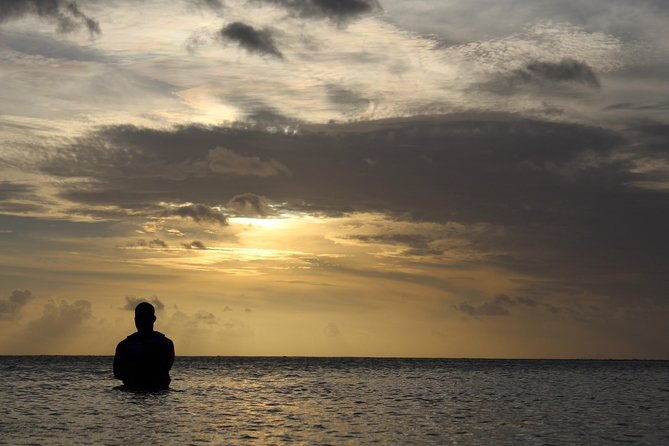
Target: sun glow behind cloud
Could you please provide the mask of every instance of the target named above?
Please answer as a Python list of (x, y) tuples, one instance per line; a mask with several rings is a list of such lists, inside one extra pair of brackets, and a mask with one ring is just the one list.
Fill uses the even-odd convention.
[(341, 9), (322, 7), (322, 3), (253, 0), (199, 1), (82, 2), (77, 5), (101, 27), (61, 29), (55, 21), (36, 15), (0, 17), (0, 243), (0, 352), (107, 353), (133, 324), (124, 303), (144, 298), (165, 303), (158, 320), (187, 354), (313, 354), (437, 356), (567, 356), (666, 357), (666, 217), (669, 170), (667, 159), (667, 9), (661, 2), (612, 0), (533, 2), (528, 0), (383, 2), (343, 2)]

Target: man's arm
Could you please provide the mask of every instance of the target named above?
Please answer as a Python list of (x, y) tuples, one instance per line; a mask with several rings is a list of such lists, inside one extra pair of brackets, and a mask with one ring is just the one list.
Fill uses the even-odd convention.
[(124, 354), (124, 350), (122, 346), (122, 342), (117, 345), (113, 362), (113, 368), (114, 378), (118, 379), (123, 380), (126, 374), (126, 370)]
[(166, 369), (168, 372), (171, 368), (174, 362), (175, 356), (174, 344), (173, 343), (170, 339), (167, 339), (165, 357), (165, 363)]

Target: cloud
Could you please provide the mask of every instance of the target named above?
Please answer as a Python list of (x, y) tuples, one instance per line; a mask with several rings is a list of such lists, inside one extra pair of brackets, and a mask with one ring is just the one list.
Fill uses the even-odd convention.
[[(541, 21), (566, 22), (602, 33), (613, 33), (634, 40), (645, 40), (650, 36), (662, 35), (666, 30), (664, 26), (669, 10), (667, 3), (661, 0), (640, 0), (633, 2), (625, 0), (591, 0), (586, 4), (579, 0), (564, 0), (556, 2), (525, 0), (499, 0), (492, 2), (485, 0), (471, 0), (466, 2), (430, 1), (428, 7), (416, 7), (413, 3), (402, 0), (384, 0), (383, 4), (388, 19), (411, 31), (439, 36), (449, 42), (457, 43), (474, 41), (486, 38), (503, 36)], [(503, 15), (506, 20), (498, 20)], [(635, 20), (628, 19), (635, 16)]]
[(611, 104), (604, 109), (608, 110), (624, 110), (647, 111), (669, 111), (669, 101), (660, 101), (653, 103), (635, 103), (631, 102), (619, 103)]
[(11, 49), (17, 52), (29, 55), (41, 56), (46, 58), (85, 62), (104, 62), (109, 60), (103, 53), (97, 50), (65, 41), (58, 40), (46, 35), (29, 32), (21, 32), (15, 31), (11, 33), (2, 33), (0, 41), (0, 45)]
[(205, 250), (208, 248), (200, 241), (195, 240), (189, 243), (184, 243), (182, 244), (184, 248), (188, 249)]
[(534, 94), (541, 93), (551, 93), (562, 95), (570, 88), (583, 87), (594, 89), (600, 89), (600, 82), (598, 77), (587, 63), (569, 59), (564, 59), (558, 62), (536, 61), (530, 61), (521, 68), (513, 70), (510, 74), (499, 75), (495, 74), (493, 80), (479, 84), (474, 88), (499, 94), (514, 94), (518, 92), (528, 93), (535, 89)]
[(43, 314), (40, 318), (30, 321), (27, 327), (30, 337), (44, 338), (49, 340), (60, 337), (70, 332), (75, 330), (83, 323), (93, 317), (92, 314), (91, 303), (87, 300), (77, 300), (73, 302), (49, 300), (43, 307)]
[(195, 320), (199, 323), (202, 323), (211, 325), (215, 325), (218, 323), (216, 319), (216, 317), (213, 313), (205, 311), (198, 311), (194, 316)]
[(12, 320), (20, 318), (21, 309), (33, 298), (32, 293), (28, 290), (14, 290), (7, 299), (0, 299), (0, 321), (5, 320)]
[(530, 298), (512, 298), (504, 294), (499, 294), (490, 301), (487, 301), (479, 305), (462, 304), (455, 307), (458, 311), (463, 312), (471, 316), (508, 316), (510, 313), (509, 308), (517, 306), (526, 306), (533, 307), (537, 305), (536, 301)]
[(163, 240), (157, 239), (150, 240), (148, 241), (144, 239), (139, 239), (135, 241), (129, 242), (124, 246), (132, 248), (140, 248), (163, 249), (167, 249), (168, 245)]
[(80, 10), (76, 2), (64, 0), (3, 0), (0, 4), (0, 23), (4, 21), (19, 19), (28, 15), (32, 15), (56, 24), (59, 32), (66, 33), (71, 32), (82, 26), (86, 28), (91, 36), (100, 34), (101, 30), (98, 22), (85, 14)]
[(290, 174), (290, 170), (285, 165), (274, 159), (265, 162), (256, 156), (247, 156), (239, 154), (229, 149), (218, 147), (209, 151), (209, 167), (212, 172), (219, 173), (229, 173), (237, 175), (243, 175), (265, 177), (270, 177), (285, 174)]
[(6, 181), (0, 181), (0, 201), (9, 200), (15, 198), (21, 198), (26, 195), (31, 194), (37, 189), (35, 186), (29, 184), (21, 183), (17, 183), (4, 180)]
[(278, 127), (293, 126), (299, 123), (299, 121), (281, 113), (271, 106), (264, 105), (262, 106), (253, 108), (246, 116), (246, 121), (258, 127)]
[(517, 76), (524, 81), (531, 82), (541, 81), (562, 82), (572, 82), (598, 88), (600, 87), (600, 82), (593, 70), (586, 63), (570, 59), (565, 59), (559, 62), (554, 62), (534, 61), (527, 64), (523, 69), (516, 72)]
[(249, 52), (253, 53), (270, 55), (281, 59), (283, 56), (277, 47), (271, 32), (269, 29), (258, 30), (249, 25), (239, 22), (234, 22), (221, 29), (220, 34), (223, 38), (237, 43)]
[(193, 4), (201, 8), (208, 9), (215, 12), (219, 12), (223, 10), (225, 6), (221, 0), (192, 0)]
[[(644, 187), (644, 181), (660, 181), (669, 132), (655, 125), (622, 129), (523, 118), (512, 114), (472, 113), (302, 127), (296, 134), (262, 132), (256, 129), (189, 126), (160, 130), (129, 126), (105, 128), (84, 138), (97, 140), (105, 156), (96, 157), (80, 155), (90, 146), (73, 144), (62, 156), (56, 155), (40, 167), (65, 179), (88, 171), (96, 178), (85, 188), (71, 188), (72, 183), (60, 182), (60, 198), (92, 206), (113, 206), (138, 212), (175, 215), (177, 207), (158, 207), (159, 202), (224, 203), (250, 191), (288, 210), (337, 216), (350, 212), (382, 212), (414, 221), (449, 222), (485, 229), (461, 234), (471, 258), (483, 259), (493, 266), (548, 280), (572, 283), (592, 293), (613, 296), (646, 296), (661, 299), (669, 293), (661, 268), (669, 268), (669, 260), (661, 247), (669, 243), (666, 229), (669, 194)], [(402, 244), (426, 255), (441, 255), (449, 246), (415, 238), (375, 241)], [(182, 178), (150, 175), (160, 163), (167, 166), (180, 166), (200, 173)], [(207, 214), (211, 208), (188, 205), (180, 213), (182, 218)], [(123, 154), (129, 146), (138, 151), (133, 165)], [(118, 173), (130, 165), (135, 174), (126, 178)], [(253, 211), (253, 203), (243, 199), (239, 205)], [(221, 146), (244, 148), (243, 155)], [(224, 220), (220, 209), (214, 209), (218, 223)]]
[(381, 9), (380, 4), (375, 0), (264, 0), (267, 2), (279, 5), (287, 9), (297, 16), (308, 18), (326, 18), (339, 23), (344, 22)]
[(354, 112), (367, 108), (373, 102), (360, 94), (350, 89), (332, 84), (325, 87), (328, 99), (332, 103), (342, 107), (344, 110)]
[(134, 311), (136, 307), (139, 303), (145, 302), (149, 302), (154, 306), (157, 311), (160, 311), (164, 309), (164, 303), (155, 296), (151, 297), (150, 299), (146, 299), (140, 298), (133, 296), (126, 296), (125, 298), (126, 302), (121, 309), (130, 311)]
[(187, 204), (169, 209), (164, 211), (163, 215), (168, 216), (177, 216), (183, 218), (189, 218), (196, 222), (202, 222), (217, 223), (221, 225), (227, 225), (228, 221), (227, 216), (217, 209), (203, 204)]
[(236, 212), (239, 216), (254, 217), (260, 216), (262, 217), (266, 216), (272, 212), (271, 208), (269, 207), (270, 201), (265, 197), (250, 193), (245, 193), (234, 196), (227, 204), (225, 208)]

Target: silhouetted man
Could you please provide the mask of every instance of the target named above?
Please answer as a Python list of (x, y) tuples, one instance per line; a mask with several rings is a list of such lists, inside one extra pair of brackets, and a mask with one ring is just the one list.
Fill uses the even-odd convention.
[(152, 329), (156, 319), (154, 306), (146, 302), (142, 302), (135, 307), (135, 324), (137, 332), (129, 336), (118, 344), (113, 363), (114, 377), (123, 381), (125, 386), (132, 387), (167, 389), (171, 380), (169, 374), (175, 356), (173, 342), (163, 334)]

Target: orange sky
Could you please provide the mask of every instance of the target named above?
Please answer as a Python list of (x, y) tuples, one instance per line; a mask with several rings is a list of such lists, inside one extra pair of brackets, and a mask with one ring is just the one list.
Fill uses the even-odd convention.
[(111, 354), (117, 342), (134, 330), (132, 309), (138, 301), (152, 301), (158, 310), (157, 328), (174, 340), (179, 355), (285, 355), (531, 358), (668, 358), (667, 335), (669, 178), (667, 92), (669, 41), (666, 20), (669, 10), (656, 2), (599, 2), (592, 9), (570, 0), (539, 8), (529, 0), (502, 0), (498, 2), (426, 1), (414, 9), (399, 1), (351, 0), (334, 9), (324, 3), (233, 0), (222, 2), (121, 2), (113, 8), (102, 2), (76, 2), (78, 14), (58, 0), (54, 11), (39, 15), (36, 1), (24, 0), (0, 11), (0, 354)]

